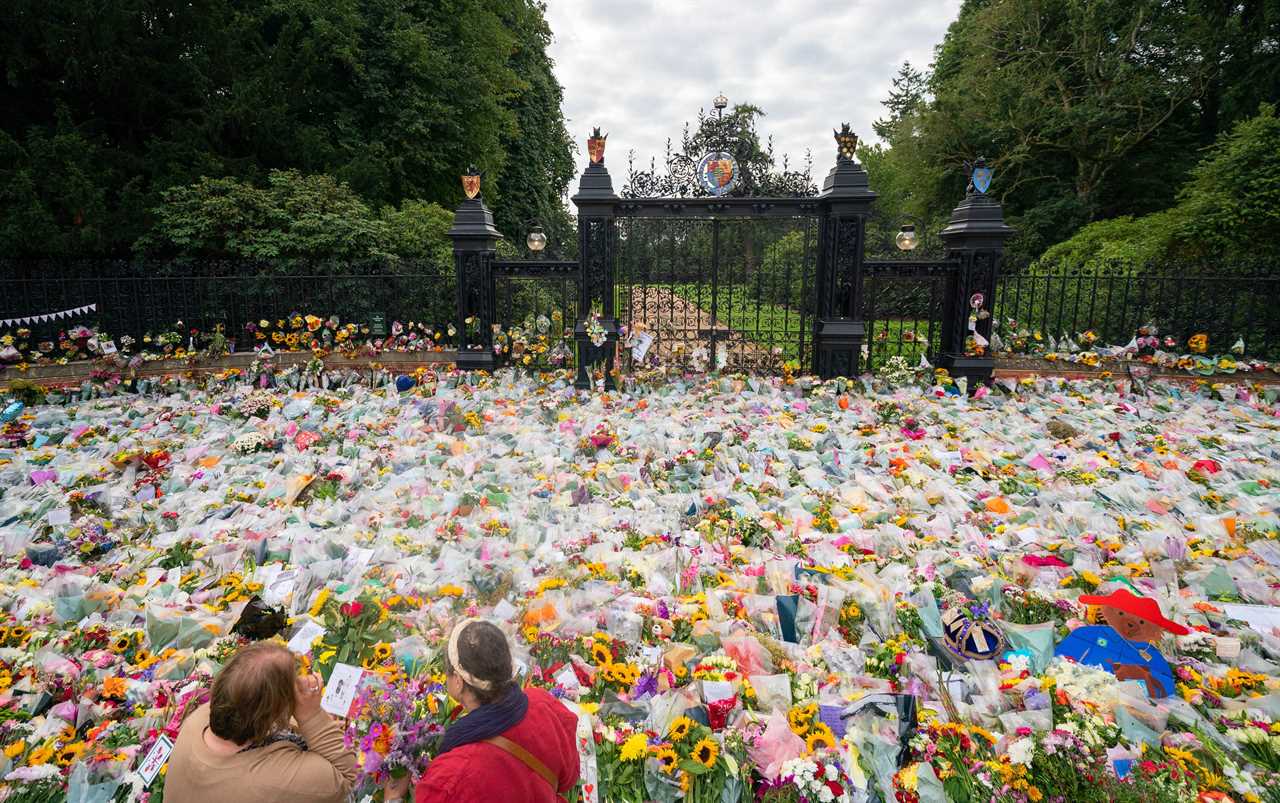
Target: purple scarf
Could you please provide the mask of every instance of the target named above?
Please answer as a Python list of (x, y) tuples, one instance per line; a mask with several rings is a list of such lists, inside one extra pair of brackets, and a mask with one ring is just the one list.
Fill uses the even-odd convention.
[(481, 706), (448, 726), (442, 739), (439, 755), (467, 744), (483, 741), (503, 733), (521, 722), (527, 713), (529, 702), (527, 696), (519, 686), (513, 685), (510, 691), (496, 702)]

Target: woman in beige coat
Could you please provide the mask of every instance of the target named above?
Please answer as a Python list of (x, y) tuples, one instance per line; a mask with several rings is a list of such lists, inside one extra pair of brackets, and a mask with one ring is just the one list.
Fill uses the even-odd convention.
[(356, 775), (356, 752), (345, 747), (342, 730), (320, 707), (322, 685), (319, 676), (298, 676), (292, 654), (279, 644), (257, 643), (241, 649), (214, 680), (210, 701), (190, 714), (181, 727), (165, 776), (165, 803), (341, 803), (349, 797)]

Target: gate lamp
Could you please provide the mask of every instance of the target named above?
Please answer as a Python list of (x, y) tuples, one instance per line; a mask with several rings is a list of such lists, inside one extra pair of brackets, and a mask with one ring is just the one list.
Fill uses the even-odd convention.
[(909, 252), (915, 249), (918, 243), (914, 225), (903, 225), (900, 231), (896, 236), (895, 241), (898, 248), (905, 252)]
[(541, 253), (544, 249), (547, 242), (547, 238), (541, 226), (534, 226), (529, 232), (526, 239), (528, 249), (536, 255)]

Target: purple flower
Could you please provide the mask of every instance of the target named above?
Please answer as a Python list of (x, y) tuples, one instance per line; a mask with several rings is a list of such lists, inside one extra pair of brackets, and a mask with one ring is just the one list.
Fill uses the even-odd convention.
[(656, 674), (642, 674), (632, 690), (632, 698), (640, 698), (649, 695), (656, 695), (658, 691), (658, 684)]

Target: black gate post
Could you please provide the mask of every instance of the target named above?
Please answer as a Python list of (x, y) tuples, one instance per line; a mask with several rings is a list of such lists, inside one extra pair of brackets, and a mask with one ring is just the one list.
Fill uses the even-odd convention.
[[(574, 336), (577, 347), (577, 370), (574, 387), (586, 389), (591, 387), (590, 365), (604, 361), (605, 389), (616, 389), (612, 375), (618, 332), (618, 323), (614, 297), (614, 262), (616, 233), (615, 204), (619, 199), (613, 189), (610, 175), (604, 165), (602, 141), (598, 161), (592, 160), (581, 176), (578, 191), (571, 199), (577, 209), (580, 263), (578, 319), (575, 323)], [(607, 341), (601, 348), (592, 345), (586, 327), (593, 305), (600, 307), (602, 325), (607, 334)]]
[[(940, 234), (946, 246), (946, 258), (956, 263), (955, 269), (948, 277), (943, 313), (940, 364), (954, 376), (969, 377), (971, 388), (993, 376), (994, 363), (987, 348), (980, 356), (965, 347), (971, 330), (989, 342), (992, 334), (992, 318), (998, 274), (1005, 242), (1015, 231), (1004, 223), (1001, 205), (985, 193), (977, 190), (971, 180), (966, 196), (953, 211), (949, 224)], [(977, 165), (986, 166), (980, 159)]]
[[(458, 333), (456, 364), (459, 370), (476, 370), (493, 371), (497, 363), (494, 351), (492, 326), (495, 314), (494, 283), (492, 269), (497, 241), (503, 237), (494, 226), (492, 215), (479, 196), (464, 201), (455, 211), (454, 223), (448, 234), (453, 241), (457, 284), (457, 318), (455, 323)], [(473, 341), (465, 322), (468, 317), (478, 320), (478, 332)]]
[(862, 273), (866, 221), (877, 194), (870, 190), (866, 170), (854, 160), (856, 137), (845, 123), (842, 131), (835, 134), (838, 147), (837, 162), (826, 177), (819, 195), (819, 243), (817, 282), (817, 313), (815, 318), (813, 372), (822, 378), (857, 375), (865, 331), (862, 315)]

